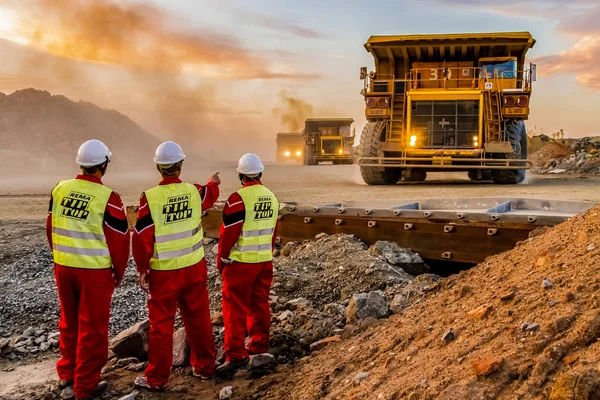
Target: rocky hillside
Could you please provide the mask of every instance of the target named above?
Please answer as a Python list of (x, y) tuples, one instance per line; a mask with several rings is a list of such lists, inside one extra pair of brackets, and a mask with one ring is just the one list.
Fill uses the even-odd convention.
[(105, 142), (113, 153), (112, 168), (139, 168), (140, 161), (145, 166), (151, 166), (151, 156), (160, 141), (127, 117), (114, 110), (105, 110), (85, 101), (75, 102), (65, 97), (33, 89), (24, 89), (8, 95), (0, 93), (0, 157), (3, 167), (0, 171), (1, 175), (21, 174), (36, 175), (59, 173), (73, 170), (76, 166), (74, 161), (77, 149), (82, 142), (95, 137)]

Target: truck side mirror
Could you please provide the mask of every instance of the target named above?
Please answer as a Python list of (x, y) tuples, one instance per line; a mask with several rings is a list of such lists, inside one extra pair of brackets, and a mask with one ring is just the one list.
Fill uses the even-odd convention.
[(532, 63), (530, 65), (531, 76), (531, 80), (532, 82), (536, 81), (536, 64)]
[(366, 79), (367, 75), (367, 67), (361, 67), (360, 72), (360, 79), (362, 80)]

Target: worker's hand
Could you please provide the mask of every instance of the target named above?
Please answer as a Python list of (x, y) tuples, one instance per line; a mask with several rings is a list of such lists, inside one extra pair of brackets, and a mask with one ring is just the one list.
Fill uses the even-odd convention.
[(141, 272), (139, 275), (139, 284), (141, 288), (144, 292), (149, 293), (149, 274), (146, 272)]
[(211, 176), (209, 178), (209, 182), (213, 182), (217, 184), (218, 185), (220, 185), (221, 181), (220, 177), (219, 176), (220, 172), (216, 172)]
[(114, 267), (112, 270), (112, 276), (115, 281), (115, 288), (119, 287), (121, 284), (123, 279), (122, 275), (120, 278), (116, 273)]

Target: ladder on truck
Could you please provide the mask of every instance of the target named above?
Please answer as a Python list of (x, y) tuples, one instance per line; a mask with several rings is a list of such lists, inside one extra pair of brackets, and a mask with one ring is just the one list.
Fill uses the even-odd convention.
[[(503, 141), (501, 117), (501, 98), (499, 92), (491, 89), (484, 89), (484, 111), (486, 131), (487, 138), (486, 142)], [(486, 81), (487, 85), (491, 84), (491, 81)]]
[(402, 141), (403, 137), (406, 111), (405, 90), (406, 92), (405, 81), (397, 80), (393, 80), (393, 92), (391, 108), (390, 123), (390, 128), (387, 136), (388, 141)]

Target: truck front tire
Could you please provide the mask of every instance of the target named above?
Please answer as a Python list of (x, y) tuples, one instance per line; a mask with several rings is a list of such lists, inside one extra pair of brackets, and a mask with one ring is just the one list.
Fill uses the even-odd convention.
[[(380, 120), (375, 122), (371, 121), (367, 122), (362, 132), (358, 149), (359, 157), (379, 157), (379, 149), (385, 140), (387, 121)], [(361, 175), (365, 183), (369, 185), (393, 185), (397, 183), (401, 177), (402, 170), (399, 168), (372, 167), (360, 165), (360, 169)], [(376, 164), (376, 161), (365, 161), (364, 164)]]
[[(521, 159), (527, 159), (528, 155), (527, 140), (527, 135), (525, 125), (522, 120), (510, 120), (506, 122), (506, 132), (514, 153), (506, 155), (508, 158)], [(496, 169), (492, 171), (492, 177), (495, 184), (517, 184), (523, 182), (526, 176), (526, 169), (511, 170), (505, 169)]]

